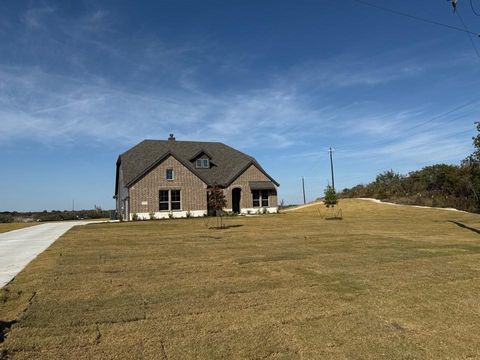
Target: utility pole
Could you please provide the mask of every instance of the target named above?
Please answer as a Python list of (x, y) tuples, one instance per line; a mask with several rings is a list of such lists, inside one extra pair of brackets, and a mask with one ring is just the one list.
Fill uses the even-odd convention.
[(75, 219), (75, 208), (74, 199), (72, 199), (72, 207), (73, 219)]
[(303, 198), (304, 204), (306, 204), (306, 200), (305, 189), (304, 177), (302, 175), (302, 182)]
[(330, 147), (329, 150), (330, 161), (331, 169), (331, 173), (332, 189), (335, 191), (334, 175), (333, 162), (332, 154), (334, 150)]

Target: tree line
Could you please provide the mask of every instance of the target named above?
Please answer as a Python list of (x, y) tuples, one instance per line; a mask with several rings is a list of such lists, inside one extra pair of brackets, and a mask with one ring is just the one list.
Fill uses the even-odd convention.
[(20, 221), (37, 221), (41, 222), (46, 221), (60, 221), (69, 220), (88, 219), (111, 218), (111, 210), (103, 210), (99, 207), (95, 205), (94, 209), (88, 210), (79, 210), (75, 211), (63, 210), (65, 211), (58, 210), (35, 212), (24, 212), (10, 211), (0, 212), (0, 223), (8, 223)]
[(362, 184), (342, 190), (340, 197), (368, 197), (397, 203), (438, 207), (449, 207), (472, 212), (480, 212), (480, 123), (476, 122), (477, 135), (473, 138), (474, 152), (457, 165), (441, 164), (431, 165), (405, 175), (389, 170), (377, 175), (374, 181), (367, 184)]

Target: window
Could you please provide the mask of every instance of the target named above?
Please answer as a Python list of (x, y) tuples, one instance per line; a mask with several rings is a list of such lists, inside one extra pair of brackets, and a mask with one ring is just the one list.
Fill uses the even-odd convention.
[(166, 172), (166, 180), (173, 180), (174, 178), (174, 173), (173, 169), (167, 169)]
[(179, 190), (160, 190), (159, 193), (159, 209), (160, 211), (164, 211), (181, 210), (181, 191)]
[(261, 201), (262, 207), (268, 207), (268, 201), (269, 191), (267, 190), (262, 190), (261, 193)]
[(180, 190), (171, 190), (171, 210), (180, 210), (181, 208), (181, 203)]
[(167, 190), (160, 190), (159, 195), (159, 210), (162, 211), (168, 211), (169, 209), (169, 191)]
[(196, 168), (210, 168), (210, 164), (209, 159), (197, 159), (196, 162)]
[(253, 195), (253, 207), (259, 207), (260, 205), (260, 191), (256, 190), (254, 190), (252, 191)]
[(254, 190), (252, 191), (253, 199), (253, 207), (268, 207), (268, 201), (269, 191), (267, 190)]

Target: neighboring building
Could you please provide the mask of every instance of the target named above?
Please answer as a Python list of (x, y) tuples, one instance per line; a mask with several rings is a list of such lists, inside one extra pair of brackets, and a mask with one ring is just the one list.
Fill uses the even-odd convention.
[(255, 159), (222, 143), (212, 142), (176, 141), (171, 133), (169, 140), (145, 140), (119, 156), (117, 161), (115, 195), (117, 212), (125, 220), (131, 220), (134, 213), (141, 219), (149, 219), (152, 213), (156, 218), (203, 216), (211, 213), (207, 200), (208, 190), (216, 184), (223, 189), (227, 202), (226, 211), (244, 214), (257, 212), (261, 209), (270, 212), (277, 212), (277, 188), (279, 184), (265, 172)]

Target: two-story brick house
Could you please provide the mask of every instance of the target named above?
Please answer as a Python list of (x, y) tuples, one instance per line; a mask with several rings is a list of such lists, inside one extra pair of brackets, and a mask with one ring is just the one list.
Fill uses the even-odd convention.
[(208, 190), (216, 184), (222, 188), (227, 200), (226, 210), (242, 214), (261, 211), (277, 212), (277, 189), (279, 185), (258, 163), (255, 159), (222, 143), (214, 142), (177, 141), (171, 134), (169, 140), (145, 140), (119, 156), (117, 160), (115, 194), (117, 212), (125, 220), (131, 220), (134, 213), (141, 219), (147, 219), (153, 216), (157, 218), (196, 216), (203, 216), (209, 213), (207, 196)]

